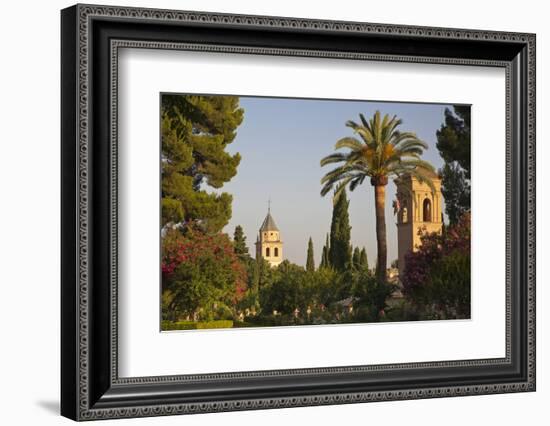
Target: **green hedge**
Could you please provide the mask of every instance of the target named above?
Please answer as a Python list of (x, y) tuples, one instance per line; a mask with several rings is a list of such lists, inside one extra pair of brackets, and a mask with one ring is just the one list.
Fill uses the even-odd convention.
[(174, 321), (163, 320), (161, 323), (161, 330), (165, 331), (174, 330), (182, 330), (205, 329), (233, 328), (233, 320), (225, 320), (205, 321), (201, 322), (189, 321), (182, 321), (172, 322)]

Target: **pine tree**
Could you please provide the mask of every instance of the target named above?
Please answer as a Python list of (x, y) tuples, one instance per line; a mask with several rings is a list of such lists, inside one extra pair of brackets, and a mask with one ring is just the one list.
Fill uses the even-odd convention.
[(308, 244), (307, 257), (306, 266), (306, 270), (311, 272), (315, 271), (314, 256), (314, 251), (312, 239), (310, 236)]
[(360, 264), (362, 268), (367, 269), (369, 268), (367, 255), (365, 247), (363, 247), (360, 253)]
[(240, 259), (243, 260), (249, 257), (249, 250), (246, 244), (246, 237), (244, 234), (243, 229), (241, 225), (237, 225), (235, 228), (233, 242), (235, 252)]
[(239, 154), (230, 155), (226, 150), (227, 145), (234, 141), (236, 130), (243, 120), (244, 111), (239, 106), (239, 97), (230, 96), (163, 95), (161, 100), (162, 168), (162, 224), (173, 223), (196, 223), (207, 231), (218, 232), (226, 225), (231, 217), (232, 196), (227, 193), (220, 193), (204, 190), (205, 186), (218, 189), (235, 176), (241, 158)]
[(471, 188), (470, 183), (471, 161), (471, 106), (454, 105), (452, 111), (446, 107), (444, 114), (445, 122), (436, 133), (437, 141), (436, 146), (445, 163), (439, 172), (442, 178), (442, 186), (441, 190), (445, 200), (445, 208), (450, 224), (456, 224), (463, 215), (471, 209), (470, 200)]
[(332, 267), (339, 271), (344, 271), (351, 263), (351, 250), (350, 239), (351, 227), (349, 224), (349, 217), (348, 210), (349, 202), (344, 189), (337, 198), (336, 202), (333, 207), (333, 211), (332, 218), (330, 235), (329, 262)]
[(444, 114), (445, 118), (445, 122), (436, 133), (437, 141), (436, 146), (440, 154), (447, 164), (456, 161), (465, 172), (465, 178), (470, 180), (471, 160), (471, 145), (470, 141), (471, 127), (471, 107), (467, 105), (453, 105), (453, 111), (446, 107)]
[(448, 216), (450, 224), (456, 224), (466, 211), (470, 211), (470, 195), (471, 191), (470, 182), (466, 177), (466, 173), (456, 161), (451, 163), (446, 163), (440, 171), (442, 179), (442, 186), (441, 191), (445, 201), (445, 210)]

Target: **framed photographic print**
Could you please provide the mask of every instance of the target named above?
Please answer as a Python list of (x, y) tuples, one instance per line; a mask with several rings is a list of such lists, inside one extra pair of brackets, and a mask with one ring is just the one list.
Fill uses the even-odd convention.
[(535, 35), (528, 34), (85, 5), (78, 5), (62, 10), (62, 304), (61, 414), (75, 420), (85, 420), (515, 392), (535, 390)]

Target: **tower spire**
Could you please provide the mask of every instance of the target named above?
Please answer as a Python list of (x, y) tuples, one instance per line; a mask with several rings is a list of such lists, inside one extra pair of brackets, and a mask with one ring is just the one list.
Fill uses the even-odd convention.
[(268, 211), (258, 233), (258, 237), (256, 243), (256, 259), (266, 259), (271, 266), (278, 266), (283, 260), (283, 243), (280, 237), (280, 232), (271, 214), (271, 196), (268, 199)]

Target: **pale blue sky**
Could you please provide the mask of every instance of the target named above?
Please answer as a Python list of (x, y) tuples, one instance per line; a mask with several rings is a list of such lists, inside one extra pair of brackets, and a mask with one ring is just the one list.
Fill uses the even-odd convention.
[[(451, 105), (381, 102), (320, 100), (277, 98), (241, 97), (240, 102), (245, 111), (243, 122), (238, 129), (236, 138), (228, 148), (231, 153), (239, 152), (242, 158), (237, 175), (221, 189), (233, 195), (233, 213), (231, 221), (223, 230), (231, 235), (238, 224), (243, 226), (250, 252), (254, 256), (254, 244), (258, 230), (267, 212), (268, 199), (271, 198), (271, 212), (281, 232), (281, 237), (284, 243), (283, 253), (285, 258), (300, 265), (305, 265), (308, 237), (313, 239), (316, 265), (318, 265), (326, 234), (330, 229), (332, 202), (330, 195), (320, 197), (320, 178), (334, 166), (320, 167), (319, 162), (321, 158), (333, 152), (335, 141), (345, 136), (353, 136), (353, 131), (344, 125), (347, 120), (359, 121), (359, 112), (369, 117), (378, 109), (382, 113), (395, 114), (404, 121), (400, 130), (413, 131), (430, 146), (423, 156), (437, 168), (444, 164), (435, 146), (436, 139), (435, 132), (442, 125), (445, 108)], [(349, 211), (353, 246), (366, 247), (370, 265), (374, 265), (376, 254), (374, 194), (371, 184), (367, 181), (348, 195), (350, 203)], [(388, 245), (388, 263), (397, 257), (397, 232), (391, 203), (395, 196), (395, 185), (390, 181), (386, 194), (386, 218)]]

